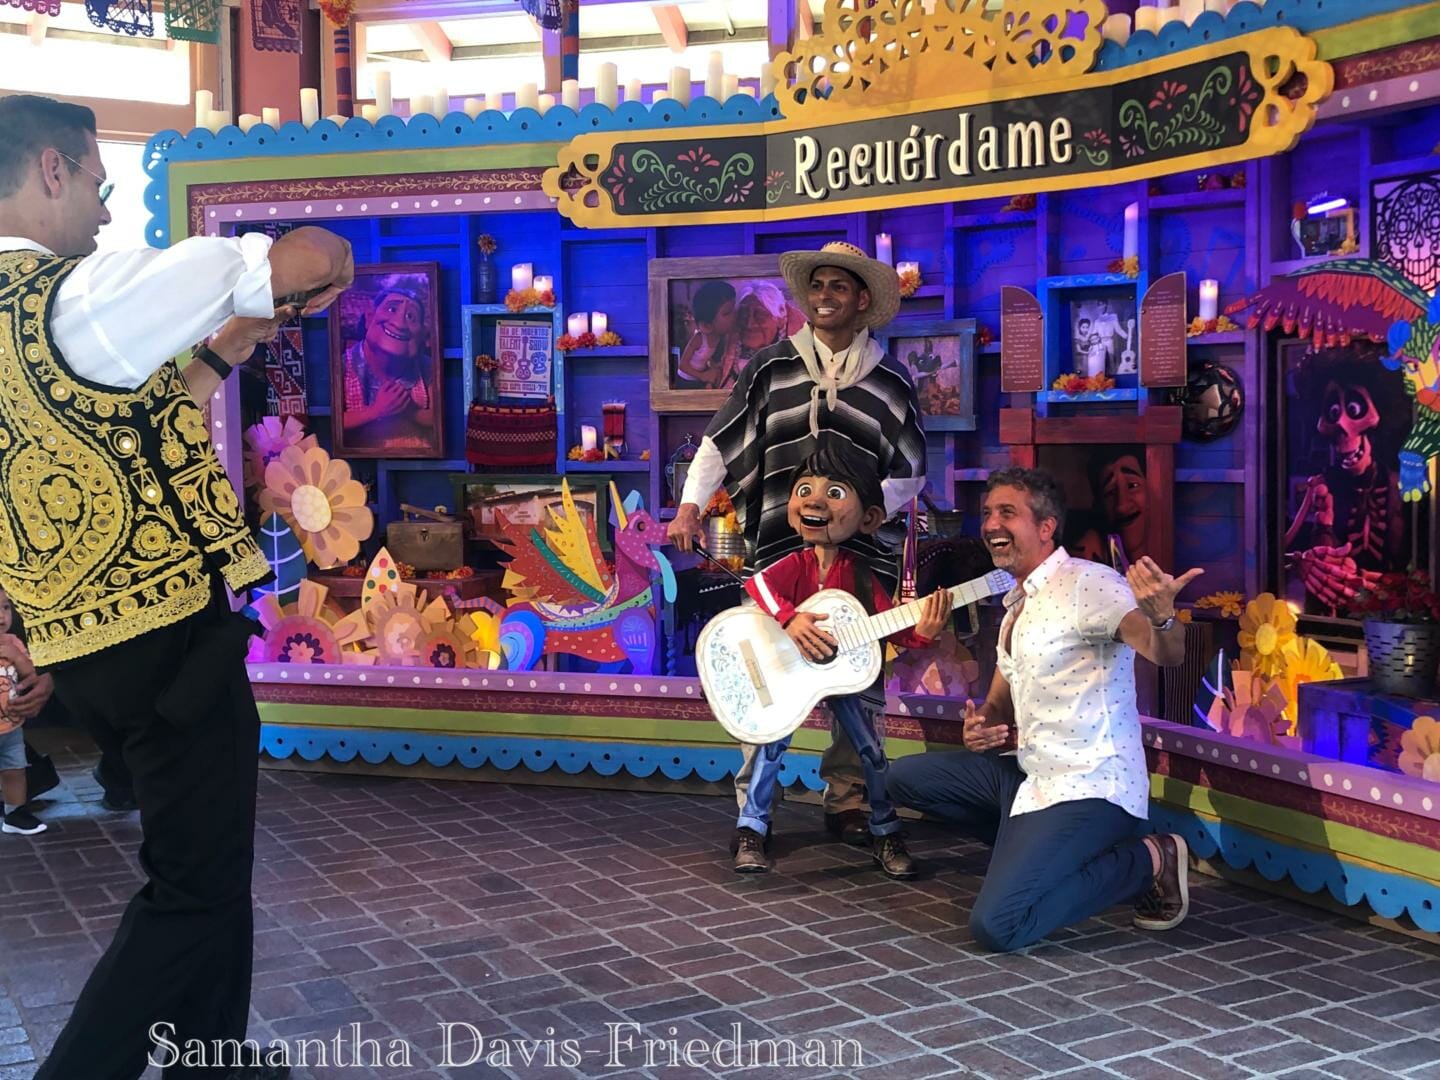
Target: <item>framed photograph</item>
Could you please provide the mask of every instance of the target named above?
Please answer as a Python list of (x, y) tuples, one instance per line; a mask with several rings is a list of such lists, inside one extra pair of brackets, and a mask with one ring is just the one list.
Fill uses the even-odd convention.
[(790, 297), (780, 273), (778, 255), (653, 259), (649, 265), (651, 404), (655, 412), (718, 410), (752, 355), (781, 341), (806, 323), (806, 315), (800, 304)]
[(333, 449), (336, 456), (355, 458), (443, 458), (441, 345), (438, 315), (439, 273), (436, 263), (405, 263), (357, 267), (353, 286), (330, 308)]
[(876, 339), (889, 354), (908, 368), (914, 383), (926, 430), (975, 430), (975, 319), (923, 321), (900, 320), (874, 332)]
[(1415, 406), (1404, 390), (1404, 372), (1388, 370), (1380, 361), (1385, 346), (1356, 341), (1350, 345), (1312, 352), (1308, 342), (1291, 340), (1278, 344), (1276, 451), (1271, 535), (1278, 538), (1272, 558), (1276, 594), (1300, 606), (1302, 613), (1316, 621), (1346, 618), (1338, 601), (1343, 590), (1358, 588), (1365, 575), (1408, 570), (1413, 566), (1435, 573), (1433, 493), (1416, 502), (1403, 502), (1397, 485), (1398, 451), (1411, 432)]
[(562, 480), (568, 480), (572, 499), (582, 517), (599, 523), (596, 534), (602, 551), (611, 551), (608, 488), (612, 476), (602, 473), (589, 473), (563, 477), (557, 474), (524, 474), (512, 475), (457, 473), (451, 475), (457, 512), (466, 523), (467, 536), (491, 541), (503, 535), (495, 513), (498, 508), (512, 524), (544, 525), (548, 510), (562, 513)]
[(1070, 345), (1070, 360), (1067, 370), (1086, 377), (1104, 374), (1113, 378), (1138, 375), (1139, 323), (1134, 290), (1078, 290), (1066, 298)]

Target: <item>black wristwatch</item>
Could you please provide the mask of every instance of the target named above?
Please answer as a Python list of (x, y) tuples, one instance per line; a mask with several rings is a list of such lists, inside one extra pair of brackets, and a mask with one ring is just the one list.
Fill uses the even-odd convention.
[(193, 358), (203, 363), (210, 368), (223, 380), (227, 379), (234, 370), (233, 365), (228, 363), (212, 349), (207, 345), (201, 344), (196, 346), (192, 351)]

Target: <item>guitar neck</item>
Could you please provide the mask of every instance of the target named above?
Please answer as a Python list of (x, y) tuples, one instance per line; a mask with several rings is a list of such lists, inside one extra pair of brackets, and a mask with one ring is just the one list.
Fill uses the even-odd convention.
[[(863, 640), (869, 642), (879, 641), (915, 626), (922, 616), (924, 602), (921, 598), (869, 617), (858, 631), (858, 636)], [(988, 577), (983, 577), (949, 588), (953, 608), (958, 609), (991, 595), (996, 591)]]

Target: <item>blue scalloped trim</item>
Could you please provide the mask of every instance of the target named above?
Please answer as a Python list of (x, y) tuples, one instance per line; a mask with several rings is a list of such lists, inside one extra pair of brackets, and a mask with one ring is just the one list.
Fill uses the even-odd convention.
[(1440, 932), (1440, 883), (1389, 873), (1311, 850), (1288, 846), (1238, 827), (1151, 802), (1149, 824), (1153, 830), (1181, 833), (1200, 857), (1211, 858), (1218, 854), (1225, 863), (1240, 870), (1251, 866), (1267, 880), (1277, 882), (1288, 876), (1303, 892), (1315, 893), (1324, 887), (1337, 901), (1348, 906), (1367, 905), (1380, 916), (1395, 919), (1406, 913), (1423, 931)]
[(1423, 0), (1329, 0), (1322, 6), (1311, 0), (1269, 0), (1263, 8), (1248, 2), (1239, 3), (1225, 15), (1205, 13), (1192, 24), (1172, 23), (1157, 35), (1148, 31), (1135, 32), (1123, 47), (1107, 41), (1098, 53), (1095, 70), (1113, 70), (1275, 26), (1289, 26), (1306, 33), (1419, 5)]
[(472, 120), (462, 112), (453, 112), (442, 120), (424, 115), (410, 123), (397, 116), (384, 117), (374, 125), (362, 118), (350, 118), (342, 126), (323, 119), (308, 129), (299, 122), (288, 122), (278, 130), (259, 123), (246, 133), (231, 125), (216, 133), (196, 128), (186, 135), (172, 129), (157, 133), (147, 144), (143, 167), (150, 179), (145, 192), (145, 204), (152, 217), (146, 236), (151, 246), (164, 248), (170, 244), (168, 174), (171, 163), (372, 151), (424, 150), (568, 141), (581, 134), (763, 122), (781, 117), (778, 101), (772, 94), (761, 101), (739, 94), (722, 103), (703, 95), (686, 106), (669, 99), (650, 105), (630, 101), (613, 110), (592, 102), (578, 112), (557, 104), (542, 116), (532, 109), (520, 109), (508, 114), (488, 110)]
[[(456, 763), (471, 769), (490, 765), (508, 771), (521, 765), (538, 774), (556, 767), (573, 776), (589, 767), (604, 777), (616, 775), (622, 768), (633, 777), (646, 778), (659, 772), (673, 781), (696, 775), (712, 783), (734, 776), (743, 761), (739, 748), (694, 748), (624, 743), (576, 741), (540, 738), (474, 736), (406, 731), (376, 731), (261, 724), (261, 750), (275, 758), (284, 760), (296, 755), (308, 762), (327, 757), (341, 763), (359, 758), (374, 766), (389, 760), (408, 767), (422, 760), (438, 768)], [(791, 751), (782, 760), (780, 780), (786, 787), (799, 781), (812, 791), (824, 790), (819, 775), (819, 755)]]

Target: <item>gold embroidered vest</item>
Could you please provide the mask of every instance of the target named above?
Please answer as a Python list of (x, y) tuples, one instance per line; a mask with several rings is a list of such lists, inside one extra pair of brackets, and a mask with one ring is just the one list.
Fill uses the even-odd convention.
[(98, 386), (73, 373), (50, 341), (49, 316), (54, 294), (78, 261), (25, 251), (0, 253), (0, 581), (25, 623), (32, 657), (41, 667), (75, 659), (177, 622), (203, 609), (210, 602), (212, 570), (237, 591), (266, 578), (270, 569), (242, 517), (237, 496), (211, 446), (206, 423), (174, 361), (168, 362), (135, 391)]

